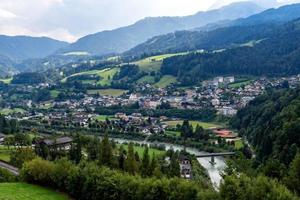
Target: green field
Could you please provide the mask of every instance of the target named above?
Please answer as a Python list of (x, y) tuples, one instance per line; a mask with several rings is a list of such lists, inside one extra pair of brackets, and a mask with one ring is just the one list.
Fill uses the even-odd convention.
[(176, 131), (165, 131), (165, 134), (168, 136), (180, 137), (181, 133)]
[[(99, 70), (95, 70), (87, 71), (79, 73), (74, 74), (61, 80), (62, 83), (64, 83), (69, 79), (67, 78), (74, 77), (84, 75), (95, 75), (101, 78), (101, 80), (100, 80), (96, 83), (103, 86), (106, 85), (110, 85), (113, 77), (115, 74), (119, 72), (120, 68), (106, 68), (108, 69)], [(95, 81), (91, 80), (83, 80), (83, 83), (95, 83)]]
[(115, 119), (114, 116), (110, 115), (100, 115), (93, 118), (94, 119), (100, 121), (106, 121), (106, 117), (107, 118), (110, 120)]
[(176, 83), (177, 81), (176, 77), (170, 75), (167, 75), (163, 76), (160, 80), (160, 81), (153, 85), (156, 87), (163, 88), (164, 88), (168, 86), (173, 83)]
[[(203, 127), (205, 129), (209, 129), (217, 127), (221, 127), (220, 126), (219, 124), (211, 123), (196, 121), (189, 121), (189, 123), (193, 126), (194, 130), (198, 124), (199, 125)], [(170, 126), (173, 127), (174, 127), (178, 124), (182, 125), (183, 121), (184, 120), (178, 120), (174, 121), (166, 121), (165, 123)]]
[[(161, 150), (150, 148), (149, 149), (149, 154), (152, 159), (153, 153), (156, 156), (161, 156), (165, 154), (166, 152)], [(143, 152), (144, 154), (145, 147), (135, 145), (134, 147), (134, 151), (138, 153), (139, 157), (142, 158), (143, 156)], [(127, 152), (128, 149), (128, 145), (122, 145)], [(119, 144), (116, 146), (120, 147), (121, 145)]]
[(112, 96), (117, 97), (122, 95), (127, 92), (128, 92), (127, 90), (115, 89), (102, 89), (100, 90), (88, 90), (88, 92), (87, 93), (91, 95), (96, 94), (100, 93), (98, 94), (102, 95), (107, 96)]
[(14, 113), (23, 113), (26, 111), (24, 110), (19, 108), (15, 108), (13, 109), (0, 109), (0, 114), (6, 115)]
[(149, 57), (138, 61), (131, 64), (135, 64), (139, 66), (142, 71), (149, 72), (155, 71), (157, 72), (159, 71), (163, 60), (167, 58), (180, 55), (184, 55), (188, 53), (189, 52), (181, 52), (183, 53), (166, 54)]
[(144, 76), (137, 81), (137, 83), (145, 83), (154, 84), (155, 82), (155, 77), (148, 75), (146, 76)]
[(60, 92), (57, 90), (52, 90), (51, 89), (50, 94), (52, 98), (57, 98)]
[(8, 78), (4, 79), (0, 79), (0, 82), (2, 82), (6, 84), (10, 84), (13, 79), (14, 78)]
[(70, 199), (67, 196), (55, 191), (45, 188), (38, 186), (28, 184), (24, 183), (0, 183), (0, 200), (66, 200)]
[(0, 160), (8, 162), (10, 162), (10, 155), (11, 151), (9, 150), (0, 150)]
[(236, 82), (228, 85), (230, 89), (231, 88), (237, 88), (248, 85), (252, 83), (252, 80), (247, 80), (240, 82)]

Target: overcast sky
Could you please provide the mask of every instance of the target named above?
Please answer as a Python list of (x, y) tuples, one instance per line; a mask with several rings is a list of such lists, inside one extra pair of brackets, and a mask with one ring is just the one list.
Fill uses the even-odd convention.
[[(103, 30), (107, 30), (131, 24), (142, 18), (150, 16), (181, 16), (194, 14), (194, 13), (220, 7), (227, 4), (241, 0), (0, 0), (0, 34), (9, 35), (19, 35), (46, 36), (67, 41), (73, 41), (85, 35)], [(271, 0), (254, 0), (265, 6), (293, 3), (300, 2), (300, 0)]]

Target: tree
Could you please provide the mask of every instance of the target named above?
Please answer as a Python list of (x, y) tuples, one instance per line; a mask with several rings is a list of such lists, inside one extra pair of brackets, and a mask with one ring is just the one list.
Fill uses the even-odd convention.
[(148, 146), (146, 146), (144, 151), (141, 165), (141, 173), (143, 177), (145, 177), (151, 175), (150, 170), (150, 161), (149, 150)]
[(108, 135), (106, 134), (102, 141), (101, 142), (101, 149), (100, 162), (102, 165), (106, 165), (107, 166), (112, 167), (113, 161), (112, 147), (110, 142), (109, 139)]
[(137, 164), (135, 159), (135, 155), (133, 145), (133, 143), (130, 143), (128, 146), (127, 160), (126, 158), (125, 163), (125, 170), (131, 174), (136, 174), (138, 170), (137, 169)]
[(177, 157), (176, 153), (173, 153), (170, 160), (169, 172), (169, 176), (172, 177), (179, 177), (180, 175), (180, 167), (178, 159), (178, 155)]
[(288, 176), (285, 178), (285, 182), (288, 187), (293, 191), (295, 191), (299, 196), (300, 194), (300, 153), (298, 153), (295, 157), (290, 166), (290, 168), (288, 172)]
[(95, 136), (92, 141), (89, 142), (87, 147), (88, 159), (88, 160), (93, 161), (95, 161), (99, 159), (100, 155), (100, 149), (101, 147), (99, 139)]
[(25, 162), (33, 160), (36, 156), (34, 150), (28, 147), (26, 148), (19, 148), (11, 153), (10, 162), (13, 166), (15, 166), (19, 168), (21, 168)]
[(125, 168), (126, 151), (125, 150), (123, 146), (123, 144), (119, 149), (119, 156), (118, 161), (119, 169), (124, 170)]
[(79, 134), (76, 134), (76, 136), (73, 143), (72, 142), (71, 148), (69, 154), (69, 156), (70, 160), (74, 161), (77, 165), (81, 160), (82, 156), (82, 148), (81, 139)]
[(182, 137), (186, 140), (188, 138), (193, 136), (193, 127), (190, 125), (188, 120), (184, 120), (182, 125), (181, 128), (181, 137)]

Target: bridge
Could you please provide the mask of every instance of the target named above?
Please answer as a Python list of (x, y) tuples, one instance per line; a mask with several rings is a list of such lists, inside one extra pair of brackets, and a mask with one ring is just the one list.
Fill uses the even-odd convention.
[(19, 169), (8, 164), (8, 163), (1, 161), (0, 162), (0, 168), (2, 168), (7, 170), (11, 173), (17, 176), (19, 175)]
[(215, 157), (219, 157), (230, 156), (234, 156), (235, 154), (235, 152), (224, 152), (222, 153), (207, 153), (196, 155), (197, 158), (202, 158), (211, 157), (211, 161), (210, 162), (212, 165), (216, 164), (215, 161)]

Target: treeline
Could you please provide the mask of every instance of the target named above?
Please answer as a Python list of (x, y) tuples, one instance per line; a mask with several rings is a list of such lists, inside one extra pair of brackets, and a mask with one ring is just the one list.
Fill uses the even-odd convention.
[(194, 53), (182, 56), (178, 56), (170, 58), (164, 60), (161, 70), (161, 74), (167, 74), (176, 76), (181, 81), (183, 85), (188, 85), (197, 83), (206, 78), (221, 75), (260, 75), (272, 76), (298, 74), (300, 71), (300, 61), (298, 57), (299, 53), (300, 36), (297, 21), (287, 24), (274, 30), (272, 35), (248, 46), (224, 50), (219, 52), (205, 53)]
[(254, 200), (296, 200), (297, 198), (283, 186), (276, 182), (264, 177), (252, 178), (243, 175), (239, 176), (230, 176), (226, 177), (224, 183), (221, 184), (220, 192), (216, 192), (210, 189), (204, 188), (195, 182), (176, 178), (169, 179), (165, 178), (143, 178), (137, 175), (131, 175), (117, 171), (111, 170), (105, 167), (99, 167), (94, 163), (83, 162), (76, 166), (71, 162), (64, 159), (53, 162), (37, 159), (33, 160), (33, 161), (26, 163), (21, 171), (21, 179), (27, 182), (49, 187), (55, 188), (67, 193), (78, 200), (94, 200), (98, 199), (121, 200), (128, 200), (132, 199), (137, 200), (141, 199), (146, 200), (200, 200)]
[(44, 83), (46, 81), (46, 77), (42, 74), (40, 73), (27, 72), (29, 73), (22, 73), (14, 76), (12, 82), (12, 84), (35, 84)]
[(113, 115), (119, 112), (126, 113), (124, 114), (140, 113), (145, 116), (156, 117), (166, 116), (167, 117), (181, 118), (189, 120), (214, 121), (213, 120), (215, 119), (216, 115), (216, 111), (211, 109), (175, 109), (177, 108), (171, 109), (142, 109), (126, 107), (114, 106), (108, 108), (104, 107), (97, 107), (95, 111), (97, 114), (104, 115)]
[(233, 127), (239, 129), (241, 136), (247, 137), (256, 150), (257, 155), (257, 159), (261, 162), (268, 160), (270, 158), (275, 158), (287, 166), (290, 164), (300, 147), (300, 123), (299, 119), (300, 115), (300, 88), (297, 89), (270, 91), (250, 102), (247, 107), (239, 111), (231, 123)]
[(20, 131), (19, 125), (17, 121), (18, 120), (9, 120), (5, 118), (6, 117), (0, 114), (0, 133), (8, 134), (12, 134), (16, 133)]

